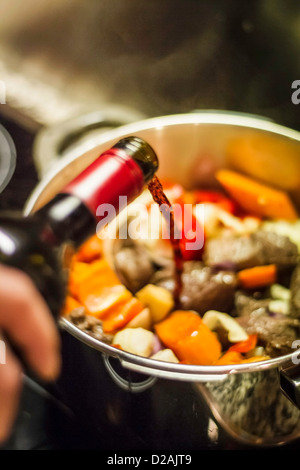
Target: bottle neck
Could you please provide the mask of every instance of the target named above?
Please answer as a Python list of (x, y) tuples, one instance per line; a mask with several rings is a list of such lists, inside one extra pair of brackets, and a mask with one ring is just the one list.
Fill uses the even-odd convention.
[(52, 245), (59, 245), (65, 242), (70, 242), (76, 247), (80, 246), (87, 238), (95, 233), (96, 229), (96, 220), (89, 209), (78, 197), (68, 194), (61, 193), (56, 196), (47, 204), (36, 213), (36, 216), (42, 220), (43, 226), (42, 236), (45, 241)]
[(90, 210), (97, 220), (100, 206), (104, 204), (111, 204), (115, 209), (118, 214), (121, 195), (124, 203), (125, 197), (128, 204), (134, 200), (141, 192), (144, 186), (144, 175), (139, 165), (122, 149), (115, 149), (113, 148), (103, 154), (97, 159), (73, 180), (62, 190), (62, 193), (72, 194), (80, 199)]
[(113, 147), (101, 155), (90, 165), (74, 179), (51, 201), (38, 212), (47, 221), (43, 235), (51, 243), (58, 244), (66, 241), (70, 241), (77, 246), (94, 233), (112, 220), (119, 212), (136, 198), (142, 192), (144, 185), (154, 174), (158, 166), (158, 162), (155, 152), (146, 142), (137, 137), (129, 137), (121, 140)]

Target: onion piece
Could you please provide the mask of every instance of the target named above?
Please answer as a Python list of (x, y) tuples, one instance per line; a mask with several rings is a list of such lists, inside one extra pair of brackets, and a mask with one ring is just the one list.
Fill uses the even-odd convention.
[(244, 329), (240, 326), (238, 322), (227, 313), (220, 312), (213, 310), (208, 310), (204, 315), (202, 319), (203, 321), (209, 329), (214, 330), (218, 327), (223, 327), (228, 333), (228, 340), (233, 343), (242, 341), (246, 341), (248, 339), (248, 335)]

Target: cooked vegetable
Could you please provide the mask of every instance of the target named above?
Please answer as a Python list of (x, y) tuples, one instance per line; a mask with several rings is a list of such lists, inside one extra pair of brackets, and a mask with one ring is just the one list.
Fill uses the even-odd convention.
[[(239, 364), (264, 360), (292, 352), (293, 341), (300, 337), (300, 259), (300, 219), (288, 194), (231, 170), (217, 170), (216, 177), (224, 189), (224, 193), (214, 190), (185, 190), (179, 185), (169, 183), (166, 190), (167, 196), (173, 205), (176, 223), (182, 237), (181, 246), (183, 261), (180, 290), (175, 309), (174, 294), (176, 285), (173, 250), (169, 241), (165, 239), (167, 226), (158, 208), (150, 225), (143, 219), (140, 230), (143, 235), (158, 235), (158, 239), (118, 240), (113, 253), (106, 254), (108, 244), (102, 245), (102, 240), (96, 235), (82, 245), (75, 255), (67, 259), (66, 266), (69, 270), (68, 292), (62, 314), (85, 332), (122, 350), (161, 361), (199, 365)], [(187, 251), (188, 243), (193, 243), (201, 230), (203, 245)], [(152, 200), (146, 197), (147, 214), (151, 217)], [(189, 204), (188, 213), (183, 211), (183, 204)]]
[(149, 284), (136, 293), (136, 296), (144, 305), (148, 307), (151, 313), (152, 318), (153, 322), (158, 322), (164, 318), (171, 310), (174, 306), (174, 300), (172, 294), (166, 289), (162, 287), (156, 286), (152, 284)]
[(269, 285), (277, 281), (277, 268), (275, 264), (270, 264), (272, 265), (258, 266), (242, 270), (238, 272), (238, 280), (240, 284), (243, 288), (250, 289), (258, 288)]
[(149, 308), (144, 308), (141, 312), (136, 315), (132, 320), (127, 323), (127, 327), (131, 328), (135, 328), (142, 327), (142, 328), (150, 330), (152, 326), (152, 321), (151, 314)]
[(76, 254), (76, 260), (82, 262), (89, 263), (99, 258), (102, 254), (103, 247), (103, 243), (101, 239), (95, 234), (82, 244)]
[(267, 185), (254, 180), (237, 172), (226, 169), (223, 169), (216, 172), (216, 177), (217, 179), (225, 189), (241, 207), (252, 214), (256, 214), (268, 218), (292, 220), (296, 220), (298, 216), (297, 212), (291, 200), (286, 192), (279, 189), (273, 188)]
[(228, 335), (228, 340), (231, 342), (239, 342), (248, 340), (248, 336), (244, 329), (240, 326), (236, 320), (226, 313), (211, 310), (206, 312), (203, 317), (203, 323), (211, 330), (215, 330), (219, 326), (223, 327), (227, 331)]
[(271, 285), (270, 290), (270, 294), (272, 298), (276, 300), (280, 300), (289, 301), (291, 297), (291, 293), (290, 289), (283, 286), (279, 284), (275, 283), (276, 284)]
[(85, 263), (76, 261), (72, 264), (69, 277), (69, 289), (73, 296), (78, 299), (82, 303), (84, 303), (89, 295), (96, 295), (103, 291), (104, 287), (106, 289), (110, 287), (118, 285), (121, 286), (121, 283), (115, 272), (114, 272), (105, 258), (101, 258), (89, 263)]
[(102, 290), (97, 293), (88, 295), (83, 303), (87, 310), (89, 314), (93, 315), (101, 319), (108, 315), (112, 311), (121, 305), (132, 299), (132, 294), (125, 287), (121, 285), (116, 286), (108, 287), (102, 287)]
[(243, 357), (239, 352), (235, 351), (227, 351), (216, 361), (214, 365), (226, 365), (242, 363), (243, 359)]
[(232, 214), (237, 212), (238, 208), (234, 201), (223, 194), (219, 191), (211, 190), (210, 191), (206, 190), (194, 190), (193, 193), (193, 204), (211, 203), (220, 208), (221, 208), (227, 212)]
[(148, 357), (151, 355), (153, 347), (154, 333), (148, 330), (141, 328), (126, 328), (114, 334), (113, 340), (113, 344), (116, 344), (120, 346), (122, 350), (141, 356)]
[(221, 235), (222, 236), (227, 234), (225, 233), (240, 234), (247, 234), (257, 230), (261, 222), (260, 218), (252, 216), (248, 216), (241, 218), (229, 212), (216, 204), (211, 203), (195, 204), (193, 211), (195, 215), (199, 220), (204, 219), (205, 223), (204, 226), (206, 238), (209, 238)]
[(271, 300), (269, 304), (269, 311), (273, 313), (288, 315), (290, 310), (290, 305), (289, 301), (285, 300), (278, 299), (274, 300)]
[(114, 332), (125, 327), (125, 325), (140, 313), (141, 313), (145, 306), (135, 297), (131, 297), (129, 300), (124, 303), (120, 303), (112, 308), (110, 312), (104, 316), (102, 320), (103, 324), (103, 330), (110, 333)]
[(211, 365), (220, 357), (222, 347), (217, 337), (203, 322), (199, 315), (193, 312), (180, 311), (176, 311), (163, 321), (155, 325), (155, 329), (159, 337), (166, 347), (171, 348), (180, 361), (189, 364), (194, 364)]
[(193, 333), (198, 327), (202, 322), (201, 318), (195, 312), (189, 311), (174, 311), (164, 320), (156, 324), (154, 328), (158, 336), (165, 345), (170, 348), (173, 349), (181, 338), (189, 335)]
[(67, 295), (61, 314), (64, 316), (68, 314), (75, 309), (81, 307), (82, 305), (74, 298), (70, 295)]
[(178, 363), (179, 361), (171, 349), (163, 349), (151, 356), (151, 359), (155, 359), (157, 360), (175, 363)]
[(253, 356), (249, 358), (245, 358), (243, 355), (238, 352), (234, 351), (228, 351), (217, 361), (216, 361), (215, 365), (224, 365), (239, 364), (262, 361), (269, 359), (269, 356)]
[(255, 346), (256, 348), (258, 338), (257, 334), (253, 334), (248, 336), (248, 339), (244, 340), (245, 341), (240, 341), (231, 346), (228, 350), (229, 351), (235, 351), (241, 353), (247, 353), (250, 351), (254, 350)]

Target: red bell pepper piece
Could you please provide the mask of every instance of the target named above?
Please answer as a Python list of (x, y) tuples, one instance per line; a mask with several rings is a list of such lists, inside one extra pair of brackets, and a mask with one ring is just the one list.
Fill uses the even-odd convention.
[(195, 200), (195, 204), (204, 203), (212, 203), (216, 204), (223, 209), (232, 214), (235, 214), (237, 210), (237, 206), (234, 201), (224, 195), (220, 192), (212, 190), (195, 190), (194, 192)]
[(252, 334), (251, 336), (250, 334), (247, 340), (238, 342), (231, 346), (228, 350), (229, 351), (233, 351), (241, 353), (246, 353), (250, 351), (256, 347), (258, 337), (257, 334)]

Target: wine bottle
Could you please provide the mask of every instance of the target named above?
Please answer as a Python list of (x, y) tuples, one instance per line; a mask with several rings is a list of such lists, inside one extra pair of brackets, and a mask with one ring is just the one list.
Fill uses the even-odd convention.
[(15, 214), (0, 214), (0, 263), (19, 268), (29, 275), (45, 299), (53, 314), (57, 318), (64, 302), (66, 281), (62, 267), (62, 260), (58, 254), (64, 244), (72, 244), (75, 249), (94, 233), (99, 222), (97, 215), (97, 208), (102, 204), (113, 204), (116, 215), (122, 209), (119, 205), (119, 196), (126, 196), (128, 203), (132, 202), (141, 192), (145, 184), (152, 178), (158, 167), (158, 159), (152, 147), (142, 139), (133, 136), (124, 138), (111, 148), (102, 154), (78, 176), (64, 187), (50, 202), (33, 214), (26, 217), (20, 217)]

